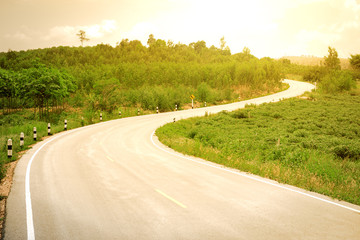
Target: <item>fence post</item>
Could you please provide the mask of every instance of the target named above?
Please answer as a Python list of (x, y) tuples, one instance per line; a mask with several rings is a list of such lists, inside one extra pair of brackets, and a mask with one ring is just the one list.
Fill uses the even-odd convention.
[(8, 139), (8, 144), (7, 142), (8, 148), (8, 158), (11, 159), (12, 157), (12, 140), (10, 139)]
[(20, 134), (20, 147), (22, 148), (24, 145), (24, 134), (22, 131)]

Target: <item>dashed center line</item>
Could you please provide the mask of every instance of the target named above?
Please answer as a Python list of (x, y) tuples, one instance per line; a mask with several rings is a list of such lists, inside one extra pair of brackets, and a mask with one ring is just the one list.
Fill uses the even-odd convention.
[(179, 206), (183, 208), (187, 208), (185, 205), (171, 197), (160, 190), (159, 189), (155, 189), (156, 193), (157, 192), (166, 198), (175, 203)]

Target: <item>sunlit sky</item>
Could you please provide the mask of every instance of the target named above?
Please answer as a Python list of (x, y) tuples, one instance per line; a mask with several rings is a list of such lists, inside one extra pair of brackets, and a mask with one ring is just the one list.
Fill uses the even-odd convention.
[(157, 39), (171, 40), (175, 43), (182, 43), (187, 44), (201, 40), (205, 41), (209, 48), (212, 44), (220, 48), (220, 38), (224, 36), (227, 44), (233, 53), (241, 52), (245, 46), (250, 48), (252, 54), (260, 58), (266, 56), (272, 57), (310, 55), (322, 57), (327, 55), (328, 46), (335, 47), (341, 57), (349, 58), (351, 54), (360, 54), (360, 0), (181, 0), (0, 0), (0, 51), (36, 49), (57, 46), (79, 46), (80, 42), (76, 34), (83, 29), (90, 41), (84, 43), (84, 46), (92, 46), (102, 43), (114, 46), (123, 39), (140, 40), (145, 46), (150, 33)]

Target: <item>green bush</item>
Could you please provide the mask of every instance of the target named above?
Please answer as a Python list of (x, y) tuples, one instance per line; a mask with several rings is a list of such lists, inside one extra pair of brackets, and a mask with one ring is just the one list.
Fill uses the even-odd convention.
[(356, 87), (356, 83), (353, 78), (351, 74), (347, 72), (336, 70), (338, 71), (332, 71), (322, 78), (319, 86), (321, 90), (325, 93), (331, 93), (331, 94), (339, 92), (348, 91)]

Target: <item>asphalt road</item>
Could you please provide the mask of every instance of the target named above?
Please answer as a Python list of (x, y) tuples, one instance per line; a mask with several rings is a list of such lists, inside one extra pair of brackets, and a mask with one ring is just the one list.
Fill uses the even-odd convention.
[(192, 157), (183, 156), (159, 143), (153, 133), (156, 128), (168, 122), (178, 119), (204, 115), (205, 111), (213, 113), (223, 110), (232, 110), (242, 107), (247, 103), (259, 103), (273, 101), (298, 95), (314, 87), (310, 84), (288, 81), (291, 86), (287, 91), (270, 96), (227, 105), (114, 120), (57, 134), (37, 144), (23, 156), (16, 167), (13, 185), (7, 204), (7, 214), (5, 226), (5, 239), (167, 239), (360, 239), (360, 207), (344, 202), (339, 202), (326, 197), (249, 174), (226, 168)]

